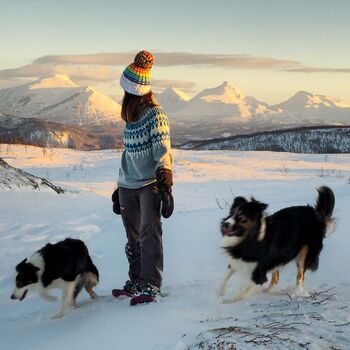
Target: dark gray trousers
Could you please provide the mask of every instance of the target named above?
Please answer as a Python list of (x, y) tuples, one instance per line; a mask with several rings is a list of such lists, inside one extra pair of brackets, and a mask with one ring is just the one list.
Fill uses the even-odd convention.
[(141, 284), (146, 283), (150, 283), (160, 288), (162, 280), (163, 264), (162, 230), (160, 216), (160, 200), (156, 184), (152, 184), (139, 189), (135, 189), (119, 188), (119, 198), (121, 210), (121, 215), (127, 236), (127, 243), (125, 247), (126, 254), (129, 262), (129, 278), (132, 280), (138, 280)]

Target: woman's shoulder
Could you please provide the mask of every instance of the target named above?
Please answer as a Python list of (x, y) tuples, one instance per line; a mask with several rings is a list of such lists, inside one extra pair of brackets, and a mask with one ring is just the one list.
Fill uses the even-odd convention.
[(153, 123), (160, 119), (163, 120), (168, 119), (164, 110), (161, 106), (157, 105), (158, 106), (148, 107), (142, 112), (140, 120), (141, 123), (146, 123), (148, 122), (152, 124)]
[(163, 119), (167, 119), (166, 114), (164, 110), (161, 106), (157, 105), (158, 106), (147, 107), (141, 112), (138, 121), (126, 124), (127, 129), (134, 129), (147, 126), (148, 125), (153, 125), (155, 121), (159, 119), (159, 118)]
[(164, 110), (160, 105), (155, 105), (157, 106), (147, 107), (143, 112), (143, 117), (154, 117), (158, 115), (166, 115), (166, 114)]

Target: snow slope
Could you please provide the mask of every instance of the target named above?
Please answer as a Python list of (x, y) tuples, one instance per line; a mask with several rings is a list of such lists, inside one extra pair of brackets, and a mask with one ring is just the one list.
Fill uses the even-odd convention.
[[(0, 336), (2, 349), (96, 349), (176, 349), (230, 349), (229, 345), (217, 345), (224, 340), (236, 345), (230, 348), (245, 349), (347, 349), (350, 341), (349, 330), (350, 285), (348, 274), (350, 241), (348, 229), (350, 222), (348, 211), (350, 203), (350, 155), (303, 155), (267, 152), (201, 151), (174, 151), (175, 168), (174, 189), (176, 207), (173, 217), (163, 221), (164, 235), (165, 266), (163, 291), (170, 294), (157, 303), (130, 308), (127, 300), (116, 300), (109, 296), (112, 287), (121, 286), (127, 277), (127, 263), (124, 254), (125, 234), (120, 218), (112, 213), (110, 195), (114, 189), (121, 153), (109, 151), (82, 152), (65, 149), (55, 149), (47, 156), (39, 148), (10, 145), (1, 155), (10, 164), (80, 192), (61, 195), (39, 192), (0, 191)], [(274, 293), (264, 295), (259, 289), (249, 299), (230, 305), (223, 304), (215, 295), (215, 288), (228, 264), (219, 248), (220, 236), (218, 225), (234, 195), (252, 195), (270, 204), (267, 210), (271, 213), (285, 206), (314, 202), (316, 195), (315, 187), (322, 184), (330, 185), (334, 190), (336, 198), (335, 216), (337, 220), (337, 230), (325, 241), (318, 272), (306, 274), (306, 287), (311, 293), (321, 291), (313, 298), (289, 298), (293, 291), (296, 271), (294, 264), (282, 271), (280, 284)], [(92, 303), (84, 292), (79, 296), (77, 308), (64, 318), (57, 320), (49, 319), (59, 305), (46, 303), (33, 294), (22, 302), (10, 300), (12, 271), (16, 263), (46, 243), (60, 240), (67, 236), (78, 237), (85, 241), (101, 275), (101, 282), (96, 291), (104, 298)], [(232, 293), (239, 286), (240, 276), (235, 276), (229, 288)]]
[(67, 76), (56, 74), (56, 75), (39, 79), (39, 80), (26, 84), (6, 89), (0, 90), (0, 112), (10, 114), (21, 117), (33, 117), (63, 123), (85, 125), (94, 125), (104, 123), (114, 123), (120, 120), (120, 116), (121, 106), (111, 98), (88, 86), (80, 87), (72, 81)]
[(0, 157), (0, 190), (11, 190), (15, 189), (24, 190), (35, 190), (42, 191), (40, 190), (52, 191), (52, 190), (59, 194), (65, 193), (64, 189), (54, 185), (48, 181), (46, 179), (34, 176), (24, 171), (11, 166), (7, 163)]

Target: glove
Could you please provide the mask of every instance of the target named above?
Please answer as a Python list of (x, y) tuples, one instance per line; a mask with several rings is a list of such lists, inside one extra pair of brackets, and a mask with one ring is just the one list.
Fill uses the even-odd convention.
[(161, 168), (156, 171), (157, 188), (158, 186), (159, 195), (162, 203), (161, 214), (164, 218), (168, 218), (172, 215), (174, 208), (174, 200), (172, 194), (172, 190), (173, 180), (172, 171), (168, 169)]
[(113, 212), (118, 215), (120, 215), (121, 214), (119, 198), (119, 188), (118, 188), (113, 192), (112, 196), (113, 208)]

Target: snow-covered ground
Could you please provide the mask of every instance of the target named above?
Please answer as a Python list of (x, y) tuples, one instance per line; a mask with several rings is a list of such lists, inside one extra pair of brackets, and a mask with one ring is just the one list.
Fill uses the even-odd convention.
[[(115, 300), (110, 295), (111, 288), (122, 286), (127, 277), (127, 263), (124, 253), (125, 236), (121, 218), (112, 213), (110, 195), (114, 189), (121, 153), (110, 151), (82, 152), (64, 149), (44, 150), (39, 148), (18, 146), (2, 146), (0, 155), (9, 164), (75, 191), (59, 195), (47, 191), (17, 190), (0, 190), (0, 349), (112, 349), (249, 349), (254, 348), (269, 349), (350, 349), (350, 287), (349, 270), (350, 256), (349, 217), (350, 195), (350, 155), (302, 155), (266, 152), (203, 151), (174, 151), (175, 167), (175, 179), (174, 192), (176, 207), (174, 215), (163, 222), (164, 236), (165, 266), (163, 291), (168, 295), (155, 304), (130, 307), (129, 300)], [(292, 298), (296, 270), (293, 264), (282, 271), (280, 284), (275, 292), (267, 294), (258, 289), (249, 299), (233, 304), (223, 304), (215, 294), (215, 289), (226, 267), (227, 263), (219, 248), (220, 238), (219, 223), (234, 195), (252, 195), (269, 204), (269, 213), (286, 206), (314, 202), (316, 195), (315, 187), (322, 184), (329, 185), (335, 191), (337, 227), (334, 233), (325, 241), (318, 272), (306, 274), (306, 287), (311, 294), (310, 298)], [(102, 277), (96, 290), (102, 297), (93, 303), (83, 291), (78, 299), (77, 308), (64, 318), (54, 320), (50, 318), (59, 306), (55, 303), (50, 304), (31, 294), (22, 302), (10, 300), (12, 274), (17, 263), (48, 242), (54, 242), (69, 236), (84, 239)], [(230, 286), (231, 292), (239, 286), (240, 278), (235, 275)]]

